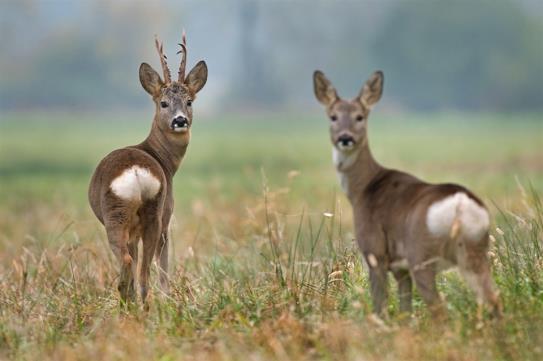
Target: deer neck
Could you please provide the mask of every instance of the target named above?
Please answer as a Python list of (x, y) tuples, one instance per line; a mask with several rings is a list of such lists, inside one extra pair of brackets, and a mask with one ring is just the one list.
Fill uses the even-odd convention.
[(341, 186), (352, 204), (359, 200), (361, 194), (374, 177), (383, 169), (376, 161), (373, 156), (366, 141), (366, 142), (356, 149), (350, 152), (342, 152), (333, 147), (333, 160)]
[(176, 172), (180, 165), (188, 147), (190, 137), (190, 133), (184, 136), (181, 136), (166, 134), (158, 128), (157, 121), (154, 121), (149, 136), (138, 146), (140, 147), (156, 159), (161, 165), (168, 179), (170, 180)]

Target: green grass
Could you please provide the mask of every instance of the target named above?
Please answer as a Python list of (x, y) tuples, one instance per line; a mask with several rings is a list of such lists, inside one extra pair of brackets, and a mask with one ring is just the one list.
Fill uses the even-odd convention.
[(440, 275), (439, 288), (448, 301), (449, 321), (439, 326), (432, 322), (418, 296), (413, 317), (405, 319), (398, 315), (396, 296), (390, 297), (389, 318), (383, 326), (372, 321), (367, 276), (353, 241), (350, 207), (339, 189), (332, 165), (326, 120), (323, 115), (265, 114), (196, 119), (191, 146), (174, 183), (176, 203), (173, 236), (172, 293), (165, 296), (154, 286), (149, 315), (139, 310), (120, 311), (116, 289), (117, 269), (102, 228), (91, 213), (86, 200), (87, 185), (94, 166), (110, 150), (141, 141), (147, 135), (151, 114), (111, 115), (44, 114), (7, 114), (0, 119), (0, 358), (69, 360), (76, 359), (177, 359), (236, 360), (240, 359), (425, 360), (540, 360), (543, 356), (543, 212), (538, 195), (543, 193), (543, 124), (541, 115), (483, 115), (459, 114), (371, 116), (370, 143), (377, 159), (384, 165), (410, 171), (427, 180), (460, 182), (474, 190), (487, 202), (494, 217), (491, 252), (495, 279), (505, 306), (505, 317), (502, 321), (477, 320), (475, 299), (454, 271)]

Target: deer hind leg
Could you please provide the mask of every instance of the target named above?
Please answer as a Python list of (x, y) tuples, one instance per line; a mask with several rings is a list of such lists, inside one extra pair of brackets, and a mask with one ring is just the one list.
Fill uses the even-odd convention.
[(415, 281), (417, 289), (422, 298), (427, 305), (434, 318), (444, 318), (446, 313), (436, 285), (436, 273), (437, 275), (435, 264), (425, 264), (423, 262), (415, 265), (412, 269), (412, 275)]
[(128, 247), (129, 231), (127, 225), (119, 224), (106, 223), (106, 230), (109, 242), (114, 254), (120, 263), (120, 274), (118, 286), (118, 289), (120, 293), (121, 303), (126, 303), (127, 300), (132, 300), (130, 289), (133, 284), (133, 280), (131, 268), (134, 260), (130, 256)]
[(400, 304), (400, 313), (411, 313), (412, 309), (412, 280), (410, 275), (407, 270), (400, 270), (392, 272), (398, 284), (398, 293)]
[(128, 245), (128, 250), (130, 255), (132, 259), (131, 266), (131, 278), (129, 290), (129, 299), (135, 302), (137, 297), (135, 284), (137, 279), (138, 252), (139, 234), (135, 235), (136, 234), (130, 234), (130, 237)]
[(141, 213), (140, 217), (142, 221), (142, 236), (143, 250), (139, 282), (142, 301), (144, 305), (144, 309), (148, 310), (149, 307), (147, 302), (147, 298), (149, 287), (150, 267), (158, 244), (160, 240), (161, 232), (161, 218), (157, 207), (146, 207)]
[(471, 250), (466, 249), (460, 253), (459, 262), (459, 270), (468, 285), (475, 294), (479, 305), (479, 312), (482, 312), (481, 308), (484, 302), (485, 302), (491, 306), (493, 316), (498, 318), (502, 316), (502, 306), (499, 297), (499, 295), (495, 288), (491, 275), (490, 267), (488, 258), (486, 254), (486, 246), (485, 249)]

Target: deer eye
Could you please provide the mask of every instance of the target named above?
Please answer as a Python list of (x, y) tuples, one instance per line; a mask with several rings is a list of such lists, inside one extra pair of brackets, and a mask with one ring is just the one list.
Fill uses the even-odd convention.
[(336, 120), (337, 122), (337, 116), (335, 115), (333, 115), (330, 117), (331, 121), (335, 122)]
[(190, 107), (192, 106), (192, 100), (188, 100), (186, 104), (189, 108)]
[(356, 118), (356, 120), (360, 122), (361, 121), (365, 118), (361, 115), (357, 115)]
[(161, 102), (160, 104), (162, 108), (166, 108), (170, 105), (165, 101), (161, 101)]

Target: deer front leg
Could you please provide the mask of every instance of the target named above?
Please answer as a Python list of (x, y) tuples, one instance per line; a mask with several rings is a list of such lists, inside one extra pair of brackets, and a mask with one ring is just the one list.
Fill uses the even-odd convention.
[(168, 230), (164, 230), (161, 235), (159, 244), (157, 250), (157, 257), (159, 261), (160, 279), (160, 284), (162, 289), (165, 293), (169, 293), (169, 276), (168, 272), (169, 264), (169, 239)]
[(381, 267), (377, 267), (370, 270), (370, 277), (371, 291), (374, 313), (381, 315), (384, 313), (384, 307), (386, 303), (388, 296), (388, 291), (386, 275), (386, 270)]
[[(388, 259), (386, 251), (386, 238), (380, 228), (367, 228), (357, 225), (357, 237), (359, 246), (365, 258), (369, 271), (370, 285), (373, 307), (373, 312), (382, 317), (386, 308), (388, 293), (387, 275), (388, 269)], [(355, 221), (359, 218), (355, 214)]]
[(396, 280), (398, 284), (398, 293), (400, 304), (400, 313), (411, 313), (412, 309), (412, 280), (410, 275), (407, 270), (398, 270), (393, 273)]
[(170, 232), (170, 228), (174, 204), (174, 201), (170, 191), (166, 196), (164, 205), (164, 209), (162, 219), (162, 223), (163, 227), (159, 243), (157, 247), (156, 257), (159, 264), (159, 272), (160, 286), (163, 292), (169, 293), (169, 254)]
[(366, 259), (369, 269), (370, 282), (373, 308), (374, 313), (378, 315), (382, 315), (387, 302), (388, 295), (387, 272), (387, 267), (383, 258), (378, 258), (372, 253), (366, 254)]

